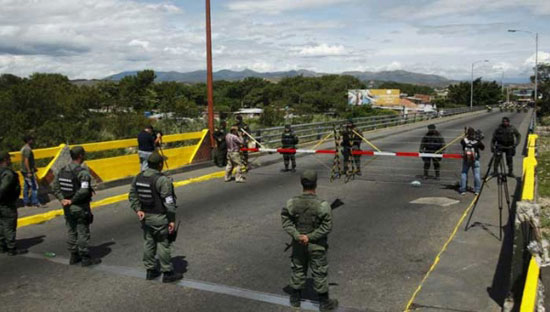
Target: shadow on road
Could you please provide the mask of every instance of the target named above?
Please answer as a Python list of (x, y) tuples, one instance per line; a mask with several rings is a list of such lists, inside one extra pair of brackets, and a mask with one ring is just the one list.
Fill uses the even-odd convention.
[(188, 261), (185, 260), (185, 256), (176, 256), (171, 259), (172, 264), (175, 272), (185, 274), (187, 271), (188, 265)]
[(29, 249), (34, 246), (41, 244), (46, 236), (44, 235), (39, 235), (41, 236), (31, 237), (33, 238), (20, 239), (16, 240), (16, 244), (17, 248), (25, 249)]
[(486, 289), (490, 297), (498, 304), (502, 307), (507, 297), (512, 285), (510, 285), (511, 281), (512, 261), (513, 251), (514, 229), (513, 230), (517, 204), (516, 203), (521, 198), (522, 184), (522, 178), (516, 178), (516, 187), (513, 194), (511, 194), (511, 210), (507, 224), (503, 227), (504, 236), (498, 261), (496, 270), (493, 278), (493, 282), (491, 286)]
[(108, 242), (100, 245), (95, 246), (91, 246), (89, 247), (90, 255), (95, 258), (102, 258), (106, 256), (111, 253), (112, 249), (109, 247), (115, 244), (115, 242)]

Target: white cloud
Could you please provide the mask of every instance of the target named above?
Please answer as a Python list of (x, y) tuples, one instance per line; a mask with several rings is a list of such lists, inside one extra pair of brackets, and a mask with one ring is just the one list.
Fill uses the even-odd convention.
[(301, 56), (311, 57), (318, 56), (316, 57), (325, 56), (338, 56), (346, 54), (346, 48), (342, 45), (330, 45), (323, 43), (323, 44), (312, 46), (303, 47), (298, 50), (298, 54)]
[(141, 47), (146, 50), (149, 48), (150, 42), (148, 41), (144, 41), (136, 39), (132, 39), (128, 44), (129, 46), (140, 47)]
[[(544, 63), (550, 63), (550, 52), (539, 51), (538, 54), (538, 62), (539, 64)], [(527, 66), (532, 67), (534, 68), (536, 61), (536, 53), (533, 53), (530, 57), (525, 60), (524, 65)]]
[(524, 0), (520, 1), (514, 0), (435, 0), (437, 1), (425, 2), (424, 6), (419, 7), (417, 3), (409, 2), (405, 5), (402, 5), (389, 10), (384, 14), (396, 18), (407, 18), (422, 19), (461, 14), (473, 13), (480, 14), (478, 13), (488, 12), (505, 9), (511, 9), (516, 8), (521, 9), (525, 8), (530, 10), (532, 14), (539, 15), (550, 15), (550, 1), (544, 0)]
[(291, 11), (305, 9), (312, 9), (316, 8), (353, 2), (359, 2), (359, 0), (239, 0), (227, 4), (227, 6), (230, 10), (247, 13), (253, 13), (276, 14), (287, 11)]

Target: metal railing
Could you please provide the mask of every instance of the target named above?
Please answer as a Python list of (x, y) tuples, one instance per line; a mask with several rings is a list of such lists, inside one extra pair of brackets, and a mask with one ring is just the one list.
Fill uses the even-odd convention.
[[(386, 115), (356, 118), (353, 119), (355, 126), (362, 131), (367, 131), (382, 128), (407, 124), (441, 117), (445, 117), (470, 112), (484, 110), (484, 106), (476, 106), (471, 109), (468, 107), (443, 110), (438, 113), (434, 112), (426, 113), (418, 113), (403, 115)], [(311, 123), (294, 125), (292, 127), (293, 131), (298, 137), (301, 143), (305, 143), (318, 140), (332, 132), (334, 126), (340, 126), (346, 124), (348, 120), (335, 120), (337, 121)], [(281, 136), (284, 130), (283, 126), (278, 127), (264, 128), (253, 131), (256, 140), (263, 144), (270, 146), (276, 146), (281, 144)]]

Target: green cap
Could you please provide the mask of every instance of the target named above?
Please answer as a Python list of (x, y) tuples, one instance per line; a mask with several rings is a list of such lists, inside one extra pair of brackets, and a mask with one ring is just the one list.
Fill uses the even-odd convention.
[(4, 151), (0, 151), (0, 161), (2, 161), (6, 160), (12, 156), (8, 153), (10, 152)]
[(161, 155), (157, 152), (154, 152), (149, 156), (148, 161), (150, 163), (155, 164), (159, 164), (163, 162), (163, 161), (167, 159), (167, 158)]
[(301, 180), (306, 180), (310, 182), (311, 183), (316, 183), (317, 181), (317, 172), (313, 170), (307, 170), (303, 172), (301, 176)]
[(435, 124), (431, 124), (426, 127), (430, 130), (435, 130), (436, 128)]
[(83, 147), (81, 146), (75, 146), (71, 148), (70, 152), (71, 156), (75, 155), (73, 156), (81, 155), (85, 154), (85, 151)]

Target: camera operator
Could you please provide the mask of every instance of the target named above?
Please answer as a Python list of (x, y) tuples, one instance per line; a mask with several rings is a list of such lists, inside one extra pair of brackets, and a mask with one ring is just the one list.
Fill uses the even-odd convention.
[(511, 125), (508, 117), (502, 117), (502, 123), (495, 131), (493, 135), (491, 149), (492, 152), (495, 153), (494, 166), (494, 170), (493, 175), (496, 175), (498, 172), (498, 167), (502, 159), (502, 154), (505, 153), (506, 155), (506, 162), (508, 169), (508, 177), (515, 177), (513, 170), (513, 158), (516, 152), (516, 148), (520, 141), (521, 135), (515, 127)]
[(152, 126), (148, 125), (139, 133), (137, 138), (138, 140), (138, 155), (140, 160), (141, 168), (142, 172), (148, 168), (148, 159), (150, 155), (154, 152), (156, 147), (159, 146), (162, 139), (162, 132), (155, 132)]
[(480, 150), (484, 150), (485, 146), (482, 142), (483, 136), (480, 130), (476, 131), (473, 128), (469, 127), (466, 132), (466, 137), (462, 139), (461, 144), (463, 151), (463, 164), (462, 168), (460, 186), (459, 191), (461, 195), (465, 195), (467, 190), (468, 172), (471, 167), (474, 175), (474, 191), (477, 196), (481, 189), (480, 157)]

